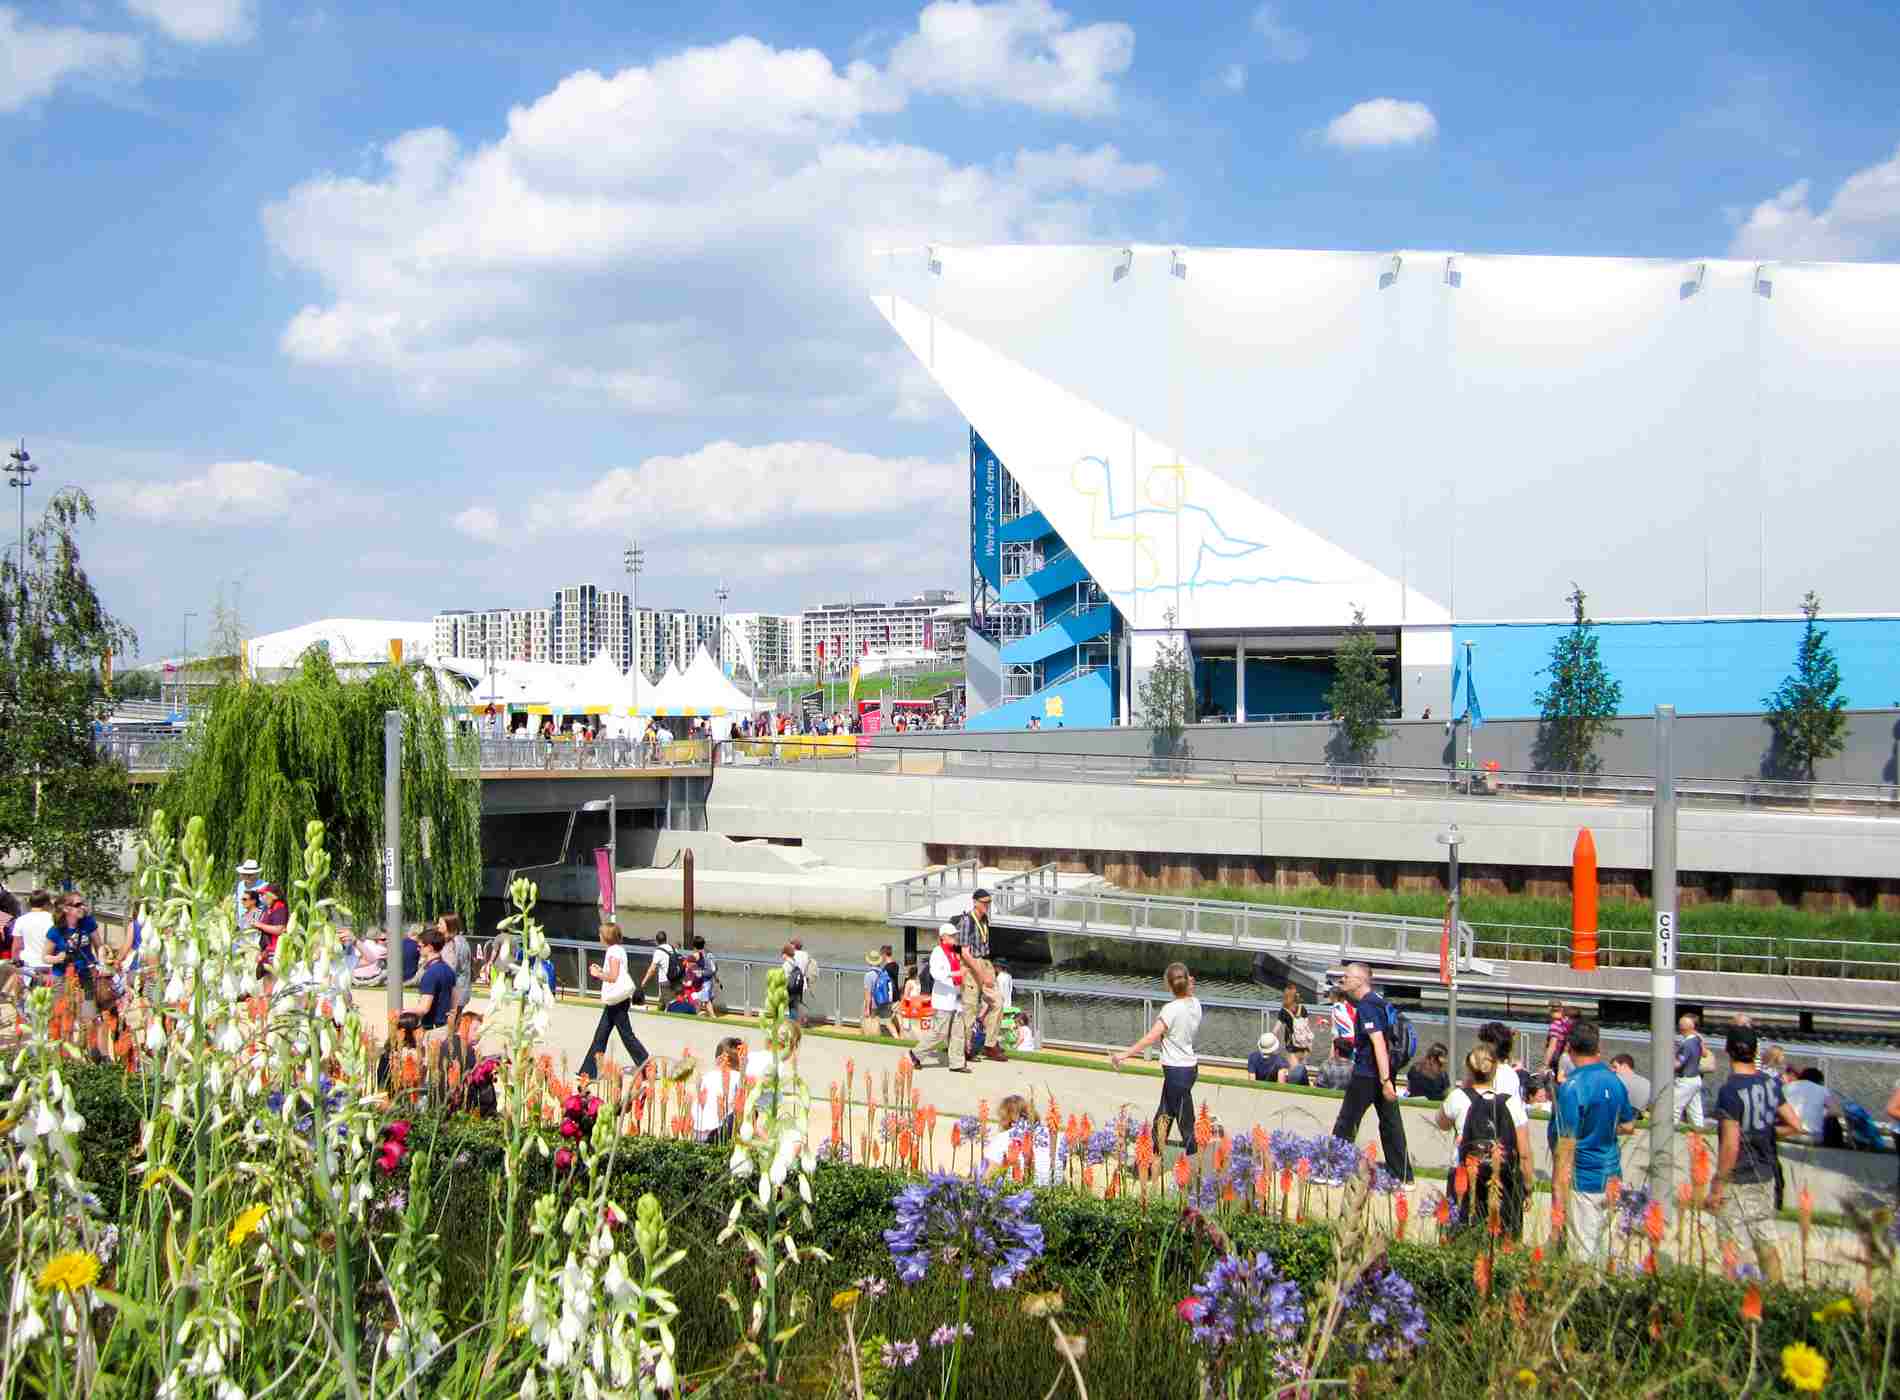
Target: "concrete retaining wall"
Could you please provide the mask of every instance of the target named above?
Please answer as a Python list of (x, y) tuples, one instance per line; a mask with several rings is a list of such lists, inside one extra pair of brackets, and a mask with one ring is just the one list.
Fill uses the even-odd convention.
[[(1099, 784), (827, 772), (816, 768), (721, 769), (706, 804), (710, 829), (734, 834), (802, 836), (805, 849), (837, 864), (915, 869), (932, 856), (978, 854), (989, 864), (1007, 866), (1054, 861), (1132, 884), (1127, 870), (1170, 859), (1186, 884), (1201, 879), (1257, 880), (1262, 858), (1288, 864), (1298, 883), (1320, 883), (1326, 862), (1435, 879), (1445, 860), (1436, 836), (1455, 821), (1464, 833), (1469, 876), (1482, 881), (1490, 870), (1516, 872), (1507, 878), (1566, 880), (1575, 834), (1586, 823), (1594, 832), (1600, 867), (1636, 886), (1650, 865), (1649, 811), (1645, 807), (1502, 798), (1404, 798), (1269, 791), (1157, 781)], [(1782, 881), (1842, 881), (1832, 894), (1842, 901), (1900, 900), (1900, 819), (1694, 809), (1681, 812), (1678, 859), (1687, 887), (1747, 890), (1778, 901)]]

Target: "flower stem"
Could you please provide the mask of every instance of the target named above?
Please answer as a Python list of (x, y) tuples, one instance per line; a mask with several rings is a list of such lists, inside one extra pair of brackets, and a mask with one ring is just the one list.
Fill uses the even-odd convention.
[(951, 1364), (943, 1400), (956, 1400), (960, 1382), (960, 1366), (964, 1340), (964, 1326), (967, 1318), (969, 1281), (967, 1276), (960, 1281), (956, 1335), (952, 1347)]

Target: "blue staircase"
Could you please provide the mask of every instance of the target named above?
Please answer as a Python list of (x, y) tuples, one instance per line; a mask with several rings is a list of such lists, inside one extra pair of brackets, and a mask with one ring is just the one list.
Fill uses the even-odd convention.
[(1072, 608), (1052, 619), (1030, 636), (1007, 641), (1001, 647), (1001, 661), (1005, 664), (1031, 664), (1047, 660), (1082, 643), (1106, 635), (1112, 627), (1113, 609), (1107, 602), (1081, 608)]
[(1000, 601), (1007, 603), (1035, 602), (1083, 582), (1089, 577), (1080, 560), (1068, 549), (1047, 560), (1036, 572), (1004, 584), (999, 595)]

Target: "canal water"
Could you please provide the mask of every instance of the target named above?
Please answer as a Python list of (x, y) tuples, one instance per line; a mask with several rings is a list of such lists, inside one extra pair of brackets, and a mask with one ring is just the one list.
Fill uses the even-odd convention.
[[(1146, 967), (1116, 967), (1111, 944), (1096, 943), (1081, 962), (1011, 964), (1016, 980), (1044, 987), (1042, 1032), (1053, 1041), (1078, 1045), (1123, 1046), (1143, 1034), (1167, 993), (1158, 974)], [(841, 920), (800, 920), (698, 912), (694, 927), (717, 957), (775, 960), (786, 941), (796, 936), (824, 970), (808, 1000), (820, 1012), (851, 1023), (859, 1016), (865, 955), (889, 941), (902, 956), (901, 932), (879, 923)], [(1867, 1106), (1878, 1119), (1900, 1074), (1900, 1053), (1889, 1041), (1842, 1041), (1801, 1037), (1790, 1027), (1779, 1036), (1771, 1025), (1766, 1038), (1782, 1044), (1796, 1063), (1820, 1065), (1831, 1088)], [(1196, 968), (1197, 992), (1208, 1005), (1198, 1042), (1202, 1054), (1243, 1061), (1279, 1006), (1279, 987)], [(597, 937), (598, 917), (592, 904), (537, 905), (536, 913), (551, 939), (591, 941)], [(637, 959), (662, 928), (676, 945), (682, 928), (676, 911), (623, 910), (619, 921)], [(1642, 1074), (1650, 1075), (1647, 1023), (1604, 1027), (1605, 1054), (1630, 1053)], [(1544, 1025), (1540, 1015), (1516, 1013), (1499, 1017), (1518, 1034), (1518, 1057), (1535, 1064), (1542, 1056)], [(1423, 1046), (1445, 1039), (1446, 1022), (1442, 1012), (1408, 1010)], [(1474, 1044), (1477, 1027), (1495, 1013), (1475, 1015), (1468, 1006), (1460, 1019), (1454, 1063)], [(483, 901), (477, 917), (477, 932), (490, 935), (504, 912), (500, 901)], [(743, 982), (729, 972), (721, 977), (736, 1001)], [(1706, 1081), (1712, 1093), (1721, 1076), (1712, 1074)], [(1710, 1040), (1723, 1067), (1718, 1035)], [(1027, 1012), (1029, 997), (1019, 994), (1017, 1004)]]

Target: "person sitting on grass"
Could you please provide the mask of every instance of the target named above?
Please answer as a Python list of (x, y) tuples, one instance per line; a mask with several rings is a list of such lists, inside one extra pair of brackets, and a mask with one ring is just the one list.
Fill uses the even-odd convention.
[(1433, 1043), (1407, 1073), (1407, 1097), (1442, 1101), (1451, 1090), (1448, 1062), (1450, 1054), (1448, 1047), (1442, 1043)]
[(1260, 1036), (1255, 1050), (1249, 1054), (1247, 1065), (1252, 1078), (1257, 1081), (1278, 1084), (1288, 1083), (1290, 1066), (1287, 1056), (1282, 1052), (1280, 1036), (1272, 1032), (1266, 1032)]
[(1038, 1122), (1027, 1100), (1022, 1095), (1009, 1095), (999, 1103), (997, 1130), (989, 1136), (983, 1147), (982, 1158), (986, 1175), (1000, 1172), (1009, 1160), (1012, 1148), (1028, 1155), (1031, 1185), (1045, 1186), (1054, 1184), (1054, 1158), (1047, 1128)]

